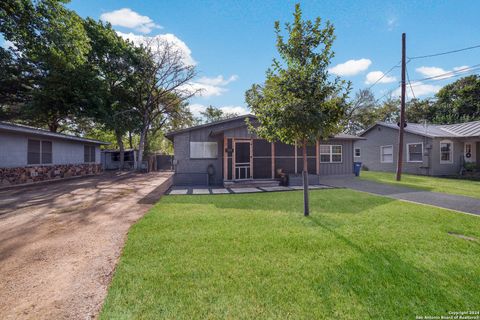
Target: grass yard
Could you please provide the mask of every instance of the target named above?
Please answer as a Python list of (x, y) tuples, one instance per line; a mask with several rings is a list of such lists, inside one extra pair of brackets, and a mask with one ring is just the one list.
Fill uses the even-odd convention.
[(449, 178), (443, 178), (406, 174), (402, 174), (402, 179), (399, 183), (395, 179), (395, 173), (387, 172), (362, 171), (360, 175), (362, 179), (370, 180), (378, 182), (404, 186), (418, 189), (451, 194), (467, 196), (476, 198), (480, 198), (480, 181), (465, 180)]
[(480, 310), (480, 218), (344, 189), (311, 190), (311, 218), (302, 217), (302, 192), (293, 192), (200, 196), (166, 196), (142, 219), (131, 230), (101, 313), (100, 319), (399, 319), (415, 319), (415, 315), (441, 315), (451, 311)]

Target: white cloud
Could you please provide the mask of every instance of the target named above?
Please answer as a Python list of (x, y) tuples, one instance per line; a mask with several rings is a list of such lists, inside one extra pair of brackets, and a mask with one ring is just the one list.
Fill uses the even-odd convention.
[(381, 71), (372, 71), (367, 74), (365, 80), (365, 84), (370, 85), (368, 84), (381, 83), (391, 83), (396, 81), (396, 79), (394, 76), (390, 76), (384, 75), (385, 74)]
[[(414, 93), (417, 98), (422, 96), (431, 95), (436, 93), (443, 87), (439, 85), (426, 84), (421, 82), (412, 83), (411, 88), (408, 84), (406, 89), (407, 91), (407, 95), (411, 98), (413, 98), (411, 92), (413, 88)], [(398, 96), (402, 95), (401, 94), (401, 89), (399, 88), (394, 91), (393, 95)]]
[[(218, 108), (221, 110), (225, 113), (235, 113), (239, 115), (242, 115), (250, 113), (246, 107), (230, 105), (226, 105), (228, 106), (223, 106)], [(206, 106), (202, 104), (190, 104), (189, 107), (194, 116), (200, 116), (200, 113), (206, 110), (207, 106)]]
[(349, 60), (344, 63), (338, 64), (335, 66), (329, 69), (329, 72), (336, 75), (341, 76), (353, 76), (362, 72), (368, 69), (368, 68), (371, 64), (372, 63), (370, 59), (369, 59), (361, 58), (363, 59), (355, 60)]
[(110, 23), (114, 26), (119, 26), (131, 29), (145, 34), (150, 33), (153, 29), (157, 28), (161, 28), (161, 26), (153, 22), (153, 21), (150, 17), (141, 15), (134, 11), (129, 8), (123, 8), (121, 9), (101, 14), (100, 19), (106, 21)]
[(436, 80), (447, 79), (457, 74), (467, 72), (470, 70), (469, 66), (463, 66), (455, 67), (451, 70), (446, 70), (442, 68), (438, 67), (433, 67), (421, 66), (423, 67), (416, 68), (416, 71), (426, 78), (435, 77)]
[(191, 50), (186, 44), (186, 43), (181, 40), (174, 35), (169, 33), (153, 36), (138, 35), (131, 33), (124, 33), (117, 30), (117, 34), (125, 39), (132, 41), (136, 45), (147, 45), (150, 43), (159, 43), (153, 40), (166, 41), (171, 44), (175, 46), (182, 54), (183, 58), (183, 62), (188, 65), (196, 65), (196, 61), (193, 59)]
[(200, 78), (197, 82), (201, 84), (207, 85), (218, 86), (223, 86), (228, 84), (238, 79), (238, 75), (233, 75), (226, 79), (221, 75), (217, 75), (219, 76), (212, 78), (204, 77)]
[(226, 79), (221, 75), (211, 78), (207, 77), (203, 77), (186, 85), (186, 90), (196, 91), (200, 90), (200, 93), (197, 95), (204, 97), (219, 96), (228, 91), (228, 90), (225, 86), (234, 81), (238, 79), (238, 75), (233, 75)]

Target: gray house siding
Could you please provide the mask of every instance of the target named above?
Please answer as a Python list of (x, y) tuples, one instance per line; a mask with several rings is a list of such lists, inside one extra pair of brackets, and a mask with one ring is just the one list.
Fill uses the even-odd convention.
[[(354, 157), (354, 161), (359, 161), (370, 170), (377, 171), (392, 172), (396, 171), (398, 155), (398, 130), (393, 129), (377, 125), (362, 136), (367, 139), (354, 142), (354, 148), (360, 148), (361, 157)], [(429, 147), (432, 146), (432, 139), (411, 133), (405, 133), (404, 140), (404, 152), (402, 166), (405, 173), (425, 175), (431, 174), (431, 160), (429, 156), (432, 151)], [(407, 143), (423, 143), (424, 158), (423, 162), (407, 162)], [(393, 161), (390, 163), (383, 163), (380, 161), (381, 157), (381, 146), (393, 146)]]
[[(206, 136), (202, 129), (201, 132), (187, 132), (179, 134), (174, 137), (174, 159), (175, 171), (174, 184), (179, 185), (205, 185), (209, 183), (208, 179), (207, 169), (209, 165), (213, 165), (215, 169), (215, 173), (211, 179), (209, 184), (218, 185), (223, 183), (223, 168), (222, 164), (223, 144), (223, 139), (220, 137), (211, 137), (207, 135)], [(202, 141), (217, 142), (218, 146), (218, 156), (214, 159), (190, 159), (190, 142), (204, 142)]]
[(333, 139), (328, 141), (321, 141), (320, 145), (324, 144), (333, 145), (342, 145), (342, 163), (324, 163), (320, 162), (319, 166), (320, 170), (320, 175), (338, 175), (349, 174), (353, 172), (353, 140), (345, 140)]
[[(438, 176), (447, 175), (454, 175), (459, 173), (464, 155), (464, 141), (454, 138), (432, 138), (419, 135), (405, 131), (404, 140), (403, 172), (413, 174)], [(355, 161), (359, 161), (370, 170), (377, 171), (394, 172), (396, 171), (398, 152), (398, 130), (387, 127), (377, 125), (363, 135), (366, 139), (354, 142), (354, 149), (360, 147), (361, 157), (354, 157)], [(423, 143), (423, 162), (407, 162), (408, 152), (407, 143)], [(440, 163), (440, 142), (444, 140), (449, 140), (453, 143), (452, 163)], [(393, 145), (393, 163), (382, 163), (380, 160), (380, 146), (388, 146)]]
[[(28, 166), (27, 161), (27, 147), (29, 139), (48, 141), (52, 141), (52, 163), (47, 165), (84, 164), (84, 145), (91, 145), (91, 144), (74, 141), (62, 140), (49, 137), (45, 137), (15, 133), (0, 132), (0, 168), (11, 168)], [(95, 163), (100, 165), (100, 149), (97, 144), (95, 147)]]
[[(259, 139), (256, 134), (249, 131), (243, 118), (227, 122), (183, 130), (170, 135), (174, 145), (174, 164), (175, 172), (174, 185), (221, 185), (224, 181), (224, 147), (224, 139)], [(353, 140), (347, 138), (337, 139), (321, 142), (319, 144), (342, 145), (342, 163), (320, 163), (319, 170), (320, 175), (352, 174), (353, 158)], [(271, 143), (253, 142), (253, 175), (254, 179), (272, 177)], [(218, 156), (214, 159), (195, 159), (190, 157), (190, 142), (216, 142), (218, 147)], [(288, 167), (287, 173), (295, 173), (293, 169), (294, 155), (286, 157), (280, 153), (282, 148), (279, 143), (275, 143), (275, 169)], [(316, 172), (315, 145), (309, 148), (309, 172), (313, 174)], [(301, 171), (302, 166), (301, 149), (297, 154), (297, 172)], [(207, 172), (209, 165), (214, 167), (214, 174), (209, 178)], [(227, 160), (227, 167), (231, 169), (231, 160)], [(282, 163), (288, 157), (292, 163)], [(268, 150), (261, 150), (255, 148), (268, 148)], [(228, 177), (232, 178), (229, 170)]]

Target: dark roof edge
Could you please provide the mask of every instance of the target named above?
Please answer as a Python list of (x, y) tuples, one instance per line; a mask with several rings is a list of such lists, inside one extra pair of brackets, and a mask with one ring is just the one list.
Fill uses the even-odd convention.
[[(398, 128), (391, 126), (390, 126), (383, 122), (376, 122), (376, 123), (369, 127), (359, 134), (360, 137), (363, 137), (363, 135), (372, 130), (375, 126), (379, 125), (384, 127), (396, 130), (398, 130)], [(440, 138), (437, 136), (435, 136), (423, 133), (417, 132), (412, 131), (406, 128), (403, 130), (408, 133), (426, 137), (431, 138)]]
[(81, 142), (85, 142), (102, 145), (108, 145), (111, 143), (98, 140), (80, 137), (77, 136), (60, 133), (51, 132), (46, 130), (24, 125), (23, 125), (0, 121), (0, 129), (8, 131), (22, 133), (38, 135), (54, 138), (76, 141)]
[(190, 127), (182, 129), (171, 131), (165, 134), (165, 138), (166, 137), (171, 140), (171, 138), (175, 135), (186, 132), (203, 128), (220, 124), (239, 120), (243, 118), (243, 119), (248, 118), (252, 118), (256, 119), (256, 116), (251, 114), (245, 114), (247, 115), (243, 115), (225, 119), (212, 122), (195, 126)]

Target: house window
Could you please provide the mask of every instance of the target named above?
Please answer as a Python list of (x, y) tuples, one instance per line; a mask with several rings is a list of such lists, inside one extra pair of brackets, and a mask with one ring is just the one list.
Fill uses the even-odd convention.
[(453, 163), (453, 144), (450, 140), (445, 140), (440, 142), (440, 163), (442, 164), (446, 164)]
[(190, 158), (195, 159), (208, 159), (217, 158), (218, 156), (218, 147), (217, 142), (190, 142)]
[(360, 157), (361, 155), (361, 153), (360, 148), (355, 148), (354, 151), (354, 157)]
[(380, 149), (380, 154), (381, 160), (380, 158), (381, 163), (393, 163), (393, 146), (391, 145), (389, 146), (381, 146)]
[(342, 161), (342, 145), (321, 145), (319, 146), (320, 158), (320, 162), (323, 163), (341, 163)]
[(95, 146), (84, 145), (84, 162), (87, 163), (94, 163), (96, 160), (96, 150)]
[(423, 143), (410, 143), (408, 144), (407, 145), (407, 162), (423, 162)]
[(31, 165), (42, 164), (52, 164), (52, 141), (44, 141), (38, 140), (28, 139), (27, 148), (27, 164)]

